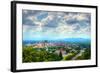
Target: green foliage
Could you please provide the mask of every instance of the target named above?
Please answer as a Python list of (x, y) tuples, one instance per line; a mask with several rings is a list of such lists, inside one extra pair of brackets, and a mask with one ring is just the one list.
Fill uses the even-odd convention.
[(91, 55), (91, 53), (90, 49), (85, 49), (85, 51), (82, 55), (84, 59), (90, 59)]
[(83, 56), (79, 56), (75, 59), (78, 60), (83, 60), (85, 58)]
[[(48, 49), (50, 50), (46, 51), (45, 47), (43, 48), (37, 48), (33, 46), (23, 46), (23, 52), (22, 50), (23, 54), (22, 56), (23, 56), (22, 60), (23, 59), (22, 61), (26, 63), (29, 62), (45, 62), (52, 61), (56, 61), (67, 60), (65, 61), (70, 60), (72, 60), (73, 56), (74, 58), (79, 52), (80, 54), (80, 50), (79, 47), (75, 48), (67, 47), (69, 48), (62, 46), (49, 46)], [(77, 60), (81, 60), (90, 59), (91, 55), (91, 50), (89, 49), (84, 49), (84, 51), (81, 56), (79, 56), (75, 59)], [(58, 53), (60, 54), (55, 53), (56, 50), (60, 50), (59, 49), (63, 49), (68, 53), (64, 56), (63, 56), (61, 51)], [(71, 51), (74, 49), (76, 51)]]
[(61, 56), (60, 58), (59, 55), (53, 53), (49, 53), (49, 52), (42, 49), (38, 50), (38, 48), (26, 47), (24, 47), (23, 50), (23, 62), (37, 62), (50, 61), (57, 61), (61, 60)]
[(71, 51), (67, 48), (66, 51), (68, 53)]
[(59, 55), (60, 59), (64, 59), (63, 58), (61, 51), (60, 51)]
[(65, 60), (70, 60), (77, 54), (75, 53), (67, 53), (69, 54), (65, 56), (64, 59)]
[(90, 59), (91, 55), (91, 53), (90, 49), (85, 49), (85, 50), (82, 54), (82, 55), (77, 57), (76, 60), (81, 60)]

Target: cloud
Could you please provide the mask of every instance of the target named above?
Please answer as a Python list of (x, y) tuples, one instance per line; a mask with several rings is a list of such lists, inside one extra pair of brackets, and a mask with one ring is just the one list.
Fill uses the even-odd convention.
[(72, 12), (56, 12), (44, 11), (30, 10), (26, 10), (24, 11), (23, 9), (23, 33), (24, 37), (28, 38), (26, 39), (33, 38), (37, 39), (41, 37), (44, 38), (42, 37), (46, 38), (50, 37), (51, 38), (63, 38), (78, 37), (82, 37), (82, 39), (84, 35), (85, 36), (90, 37), (91, 35), (91, 15), (90, 13), (86, 13)]

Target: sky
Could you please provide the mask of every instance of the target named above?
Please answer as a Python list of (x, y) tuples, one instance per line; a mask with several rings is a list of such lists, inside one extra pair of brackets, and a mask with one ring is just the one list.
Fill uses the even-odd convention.
[(23, 40), (53, 40), (58, 39), (73, 38), (90, 38), (91, 36), (91, 14), (89, 13), (72, 12), (68, 12), (54, 11), (49, 11), (33, 10), (22, 10), (22, 17), (23, 33)]

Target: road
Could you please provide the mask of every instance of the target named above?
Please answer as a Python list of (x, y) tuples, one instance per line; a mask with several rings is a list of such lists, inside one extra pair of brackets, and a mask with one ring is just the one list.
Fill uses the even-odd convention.
[(80, 53), (79, 53), (74, 57), (71, 59), (74, 60), (79, 56), (81, 56), (84, 51), (85, 50), (81, 50)]

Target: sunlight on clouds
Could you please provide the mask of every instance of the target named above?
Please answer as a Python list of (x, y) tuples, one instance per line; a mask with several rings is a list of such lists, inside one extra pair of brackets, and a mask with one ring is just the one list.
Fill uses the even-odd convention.
[[(23, 16), (25, 20), (23, 22), (23, 31), (24, 39), (29, 39), (36, 38), (34, 39), (43, 38), (53, 38), (51, 39), (55, 38), (53, 39), (69, 38), (79, 38), (90, 37), (91, 35), (91, 28), (90, 23), (91, 25), (90, 20), (91, 20), (90, 17), (91, 15), (88, 13), (80, 13), (74, 12), (76, 13), (72, 12), (57, 12), (41, 11), (36, 11), (30, 10), (30, 12), (27, 11), (29, 10), (23, 10)], [(33, 25), (27, 24), (27, 21), (29, 24), (29, 22)]]
[(88, 20), (87, 15), (88, 14), (77, 14), (76, 16), (75, 14), (73, 18), (75, 18), (80, 21), (81, 20)]
[(27, 17), (27, 19), (33, 21), (37, 20), (35, 16), (31, 16)]
[(74, 30), (73, 31), (74, 27), (67, 25), (62, 25), (60, 26), (59, 26), (55, 29), (59, 32), (58, 33), (64, 34), (68, 34), (73, 32)]

